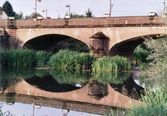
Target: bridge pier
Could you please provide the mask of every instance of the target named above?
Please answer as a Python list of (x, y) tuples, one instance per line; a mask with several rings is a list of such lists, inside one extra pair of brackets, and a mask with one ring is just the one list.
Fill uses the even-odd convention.
[(94, 55), (97, 57), (101, 57), (105, 55), (107, 55), (107, 54), (109, 50), (109, 46), (108, 48), (109, 44), (109, 39), (106, 35), (101, 32), (98, 32), (96, 33), (90, 37), (90, 45), (91, 51), (93, 54)]

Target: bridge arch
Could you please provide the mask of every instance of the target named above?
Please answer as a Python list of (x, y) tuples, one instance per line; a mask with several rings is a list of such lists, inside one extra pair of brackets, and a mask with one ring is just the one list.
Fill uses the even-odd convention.
[(38, 50), (54, 51), (54, 52), (59, 50), (60, 49), (68, 49), (66, 48), (73, 50), (83, 51), (85, 52), (89, 51), (89, 46), (83, 42), (75, 38), (71, 37), (67, 35), (57, 34), (47, 34), (43, 35), (37, 36), (33, 38), (32, 38), (27, 41), (26, 40), (22, 46), (25, 48), (33, 49)]
[(129, 58), (132, 57), (134, 51), (137, 46), (144, 42), (144, 40), (151, 38), (153, 39), (157, 39), (163, 37), (167, 36), (165, 35), (167, 34), (147, 34), (149, 35), (145, 35), (133, 37), (126, 40), (122, 41), (118, 43), (113, 46), (112, 47), (109, 51), (109, 55), (114, 56), (114, 55), (118, 55), (122, 56), (129, 57)]

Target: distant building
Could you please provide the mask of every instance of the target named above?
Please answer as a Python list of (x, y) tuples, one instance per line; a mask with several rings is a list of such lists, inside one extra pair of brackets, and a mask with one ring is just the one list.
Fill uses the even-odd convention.
[(8, 17), (4, 11), (3, 10), (1, 6), (0, 9), (0, 19), (8, 19)]

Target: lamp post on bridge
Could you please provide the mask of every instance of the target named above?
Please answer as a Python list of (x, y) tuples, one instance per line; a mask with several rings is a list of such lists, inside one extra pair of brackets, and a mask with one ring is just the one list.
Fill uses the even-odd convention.
[(45, 9), (41, 11), (45, 13), (45, 17), (47, 20), (48, 15), (47, 17), (48, 11), (49, 10)]
[(35, 0), (35, 15), (37, 12), (37, 2), (41, 2), (41, 0)]
[(112, 10), (113, 4), (112, 5), (112, 0), (110, 0), (110, 4), (109, 11), (109, 17), (111, 17)]
[(164, 9), (164, 14), (166, 14), (166, 0), (164, 0), (163, 4), (164, 6), (163, 11)]
[(71, 10), (71, 6), (72, 5), (68, 4), (66, 6), (68, 9), (68, 14), (70, 18)]
[(108, 17), (111, 17), (113, 5), (112, 2), (112, 0), (110, 0), (109, 3), (109, 13), (104, 14), (104, 15), (108, 15)]

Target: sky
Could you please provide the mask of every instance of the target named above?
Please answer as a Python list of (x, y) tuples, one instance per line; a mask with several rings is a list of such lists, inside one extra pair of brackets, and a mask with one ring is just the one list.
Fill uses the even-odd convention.
[[(97, 17), (101, 17), (106, 16), (103, 14), (108, 14), (109, 12), (109, 0), (41, 0), (41, 2), (38, 2), (37, 6), (37, 11), (44, 16), (46, 16), (46, 12), (42, 12), (42, 10), (46, 10), (47, 8), (47, 16), (51, 17), (52, 18), (59, 18), (57, 17), (63, 18), (68, 11), (68, 7), (65, 6), (68, 4), (70, 4), (71, 8), (71, 13), (81, 14), (85, 14), (85, 12), (88, 8), (92, 11), (94, 16)], [(158, 13), (163, 11), (163, 1), (165, 0), (112, 0), (113, 5), (112, 12), (112, 16), (125, 16), (148, 15), (148, 13), (152, 11)], [(24, 15), (30, 15), (33, 11), (34, 13), (35, 1), (36, 0), (7, 0), (12, 4), (14, 11), (16, 11), (18, 13), (22, 11)], [(6, 0), (0, 0), (0, 5), (1, 7)]]

